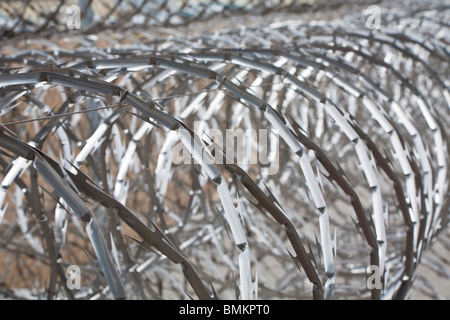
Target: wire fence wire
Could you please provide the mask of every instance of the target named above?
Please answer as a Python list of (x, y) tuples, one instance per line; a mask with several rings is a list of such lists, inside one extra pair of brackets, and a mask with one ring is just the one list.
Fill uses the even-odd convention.
[[(0, 294), (7, 298), (96, 299), (406, 299), (415, 280), (429, 288), (429, 284), (415, 273), (425, 253), (435, 242), (449, 246), (448, 147), (449, 110), (450, 8), (443, 2), (412, 1), (407, 8), (382, 3), (363, 14), (350, 15), (328, 21), (281, 21), (256, 27), (224, 28), (187, 35), (177, 28), (204, 21), (258, 15), (300, 11), (335, 10), (341, 2), (307, 1), (77, 1), (0, 1), (0, 23), (3, 27), (0, 63), (0, 163), (2, 174), (0, 193)], [(426, 265), (448, 280), (445, 257), (425, 258)], [(79, 10), (79, 29), (69, 29), (70, 4)], [(427, 292), (434, 298), (446, 297), (434, 287)], [(72, 266), (79, 267), (76, 280), (67, 270)], [(170, 36), (157, 37), (158, 32), (170, 32)]]
[(265, 15), (271, 12), (302, 12), (306, 10), (321, 10), (335, 8), (345, 4), (360, 4), (365, 2), (361, 0), (342, 1), (308, 0), (273, 0), (269, 1), (251, 0), (220, 0), (216, 1), (196, 0), (157, 0), (153, 1), (135, 0), (66, 0), (26, 1), (9, 0), (0, 2), (0, 13), (5, 22), (4, 36), (9, 37), (25, 32), (38, 33), (45, 31), (63, 31), (76, 15), (80, 17), (78, 29), (82, 29), (82, 33), (95, 33), (106, 29), (121, 30), (139, 27), (168, 26), (180, 26), (221, 16), (226, 17), (245, 14)]

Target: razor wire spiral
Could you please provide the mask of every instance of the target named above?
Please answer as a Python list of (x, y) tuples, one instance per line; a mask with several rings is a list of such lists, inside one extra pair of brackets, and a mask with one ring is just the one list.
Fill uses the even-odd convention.
[[(4, 10), (15, 18), (5, 19), (0, 60), (1, 131), (0, 140), (3, 175), (0, 191), (0, 245), (4, 267), (1, 272), (2, 293), (14, 296), (8, 265), (14, 265), (23, 286), (35, 287), (32, 296), (52, 298), (117, 298), (140, 299), (175, 298), (344, 299), (348, 298), (405, 299), (422, 256), (437, 235), (445, 233), (449, 217), (448, 179), (449, 75), (449, 8), (443, 3), (416, 2), (409, 8), (381, 14), (381, 29), (364, 28), (365, 16), (351, 16), (329, 22), (280, 22), (258, 28), (229, 29), (187, 36), (154, 37), (148, 27), (181, 25), (214, 18), (218, 11), (259, 13), (276, 8), (257, 1), (201, 2), (180, 1), (140, 2), (117, 1), (101, 14), (91, 12), (99, 2), (80, 2), (81, 16), (91, 17), (79, 30), (67, 31), (61, 14), (69, 2), (61, 1), (51, 11), (39, 10), (39, 3), (27, 2), (22, 11)], [(233, 150), (224, 150), (206, 133), (212, 129), (222, 131), (228, 129), (248, 131), (269, 128), (277, 130), (278, 145), (272, 135), (269, 153), (278, 155), (277, 171), (255, 164), (229, 162), (209, 163), (205, 157), (235, 157)], [(79, 291), (67, 289), (64, 271), (70, 264), (80, 266), (83, 283)], [(172, 163), (171, 150), (180, 142), (189, 152), (195, 164)], [(306, 4), (280, 0), (279, 10), (304, 10)], [(257, 143), (249, 141), (248, 154), (259, 151)], [(25, 16), (28, 9), (39, 14), (32, 21)], [(369, 266), (376, 267), (380, 275), (369, 273)], [(308, 5), (320, 9), (321, 2)]]

